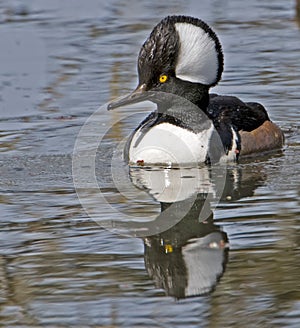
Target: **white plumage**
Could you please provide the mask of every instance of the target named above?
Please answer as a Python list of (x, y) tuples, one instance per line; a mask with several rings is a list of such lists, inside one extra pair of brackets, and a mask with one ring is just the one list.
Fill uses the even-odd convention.
[(214, 128), (213, 124), (207, 129), (197, 134), (191, 131), (169, 123), (162, 123), (153, 127), (149, 130), (141, 137), (141, 131), (139, 130), (135, 133), (130, 144), (129, 152), (130, 164), (136, 164), (140, 161), (142, 161), (146, 164), (162, 164), (173, 165), (187, 163), (185, 164), (204, 162), (208, 153), (210, 139)]
[(219, 66), (218, 55), (215, 42), (209, 34), (200, 27), (187, 23), (176, 23), (175, 27), (179, 35), (180, 41), (180, 48), (175, 72), (177, 77), (184, 80), (196, 83), (201, 83), (206, 85), (210, 85), (216, 82)]

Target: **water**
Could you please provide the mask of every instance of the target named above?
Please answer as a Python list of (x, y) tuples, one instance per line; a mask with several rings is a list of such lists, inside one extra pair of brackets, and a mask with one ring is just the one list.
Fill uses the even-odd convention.
[[(300, 319), (300, 291), (299, 274), (300, 264), (299, 205), (300, 141), (299, 137), (300, 25), (293, 1), (185, 1), (177, 0), (170, 5), (157, 1), (112, 1), (105, 4), (101, 1), (7, 1), (0, 3), (0, 173), (0, 225), (0, 322), (3, 327), (241, 327), (297, 327)], [(135, 110), (108, 112), (103, 109), (98, 112), (99, 136), (112, 126), (103, 140), (96, 156), (97, 180), (105, 197), (99, 204), (89, 188), (82, 195), (90, 208), (83, 209), (75, 192), (72, 174), (72, 155), (77, 135), (87, 118), (108, 101), (133, 89), (136, 84), (136, 57), (140, 46), (154, 25), (166, 14), (190, 14), (200, 17), (214, 27), (222, 42), (225, 55), (225, 72), (222, 82), (212, 91), (227, 94), (234, 94), (247, 101), (258, 100), (266, 106), (272, 119), (282, 127), (286, 136), (286, 146), (283, 153), (244, 162), (226, 169), (227, 183), (218, 189), (218, 172), (214, 172), (215, 181), (208, 179), (204, 192), (216, 192), (209, 202), (193, 197), (200, 187), (197, 183), (199, 177), (207, 179), (208, 172), (199, 170), (181, 172), (181, 203), (170, 208), (168, 218), (176, 220), (176, 213), (187, 206), (184, 220), (168, 230), (152, 237), (138, 238), (118, 234), (103, 228), (89, 218), (85, 210), (91, 210), (100, 220), (141, 236), (143, 226), (154, 230), (167, 220), (160, 212), (160, 202), (170, 201), (168, 190), (154, 184), (163, 176), (171, 183), (179, 180), (167, 170), (140, 176), (139, 170), (132, 172), (135, 182), (148, 185), (152, 196), (121, 181), (126, 197), (119, 192), (111, 178), (109, 162), (112, 155), (111, 149), (131, 131), (145, 114), (128, 117)], [(200, 211), (207, 218), (204, 223), (196, 220)], [(127, 216), (135, 216), (131, 226)], [(113, 205), (107, 208), (105, 200)]]

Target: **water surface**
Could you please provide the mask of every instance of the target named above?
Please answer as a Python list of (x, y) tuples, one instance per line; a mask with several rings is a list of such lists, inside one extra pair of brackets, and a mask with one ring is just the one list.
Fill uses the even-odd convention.
[[(299, 204), (300, 143), (299, 136), (300, 30), (294, 2), (281, 0), (241, 2), (236, 0), (222, 1), (175, 1), (170, 5), (157, 1), (112, 1), (106, 4), (101, 1), (7, 1), (0, 3), (0, 214), (0, 323), (5, 327), (221, 327), (297, 327), (300, 319), (300, 288), (299, 277), (300, 263)], [(202, 197), (192, 199), (193, 210), (186, 213), (185, 219), (169, 230), (145, 239), (123, 236), (102, 228), (86, 214), (77, 197), (72, 179), (72, 154), (77, 135), (87, 118), (106, 102), (133, 89), (137, 83), (136, 58), (140, 46), (156, 23), (167, 14), (190, 14), (203, 19), (215, 29), (223, 45), (225, 57), (225, 71), (222, 82), (212, 91), (220, 93), (237, 95), (246, 101), (258, 100), (267, 107), (271, 118), (282, 127), (286, 136), (286, 147), (282, 153), (246, 161), (226, 169), (227, 182), (220, 201), (212, 198), (205, 223), (194, 220), (203, 205)], [(112, 205), (111, 210), (101, 211), (101, 202), (95, 209), (110, 221), (119, 220), (129, 214), (142, 220), (159, 214), (165, 199), (140, 191), (138, 199), (120, 194), (111, 178), (109, 162), (112, 147), (133, 129), (148, 110), (147, 104), (141, 108), (145, 113), (130, 117), (113, 126), (99, 150), (97, 165), (97, 177), (103, 193)], [(99, 114), (99, 136), (122, 116), (118, 111), (112, 113), (104, 110)], [(199, 191), (197, 181), (198, 171), (188, 171), (182, 179)], [(176, 203), (170, 216), (176, 218)]]

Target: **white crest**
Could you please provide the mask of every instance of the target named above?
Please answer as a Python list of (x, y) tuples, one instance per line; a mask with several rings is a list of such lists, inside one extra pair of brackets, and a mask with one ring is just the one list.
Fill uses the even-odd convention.
[(216, 83), (217, 81), (219, 65), (218, 54), (216, 48), (216, 42), (209, 34), (200, 27), (189, 23), (175, 23), (175, 27), (179, 35), (180, 41), (180, 47), (179, 54), (175, 71), (177, 77), (183, 80), (210, 85)]

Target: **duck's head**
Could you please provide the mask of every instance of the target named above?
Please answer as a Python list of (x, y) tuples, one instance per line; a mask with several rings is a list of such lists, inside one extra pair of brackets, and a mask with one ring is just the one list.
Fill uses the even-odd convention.
[(150, 35), (141, 48), (138, 59), (138, 67), (139, 83), (136, 89), (129, 95), (109, 104), (107, 109), (113, 109), (125, 105), (140, 102), (145, 100), (149, 100), (159, 104), (159, 99), (154, 95), (158, 92), (163, 92), (176, 95), (184, 98), (194, 103), (202, 108), (207, 106), (208, 100), (208, 92), (209, 88), (217, 84), (221, 77), (223, 69), (223, 55), (221, 45), (216, 35), (208, 25), (199, 19), (186, 16), (168, 16), (155, 26)]

